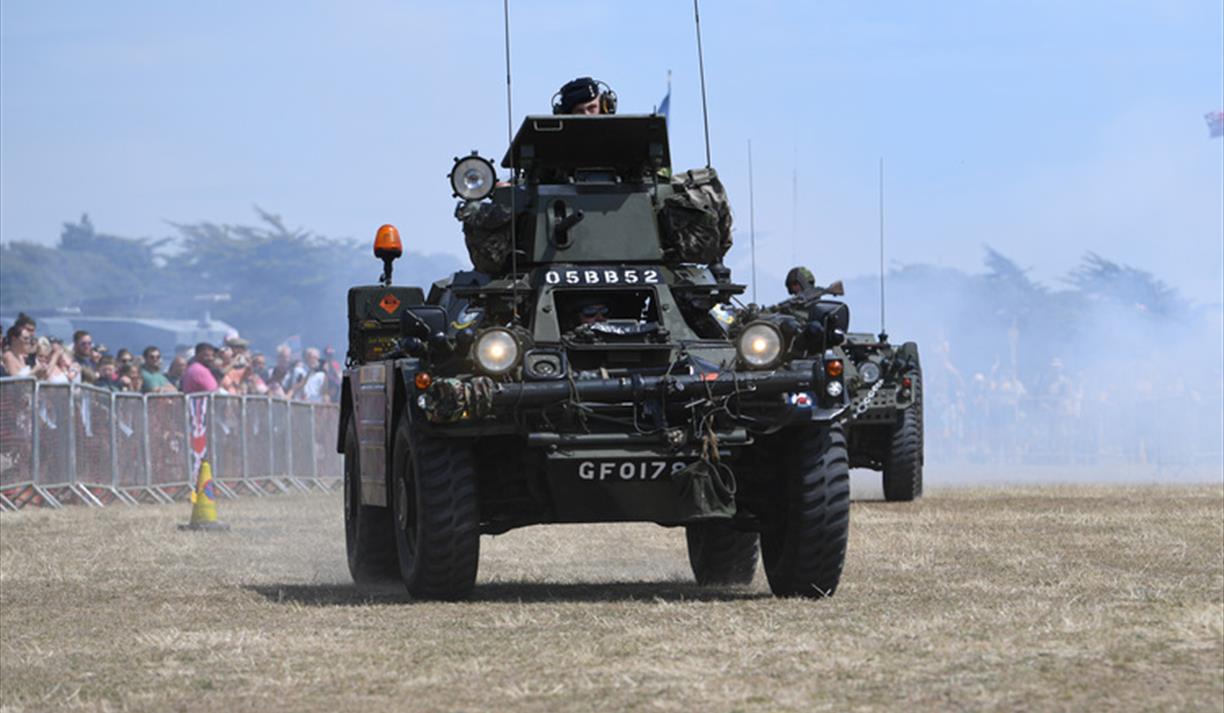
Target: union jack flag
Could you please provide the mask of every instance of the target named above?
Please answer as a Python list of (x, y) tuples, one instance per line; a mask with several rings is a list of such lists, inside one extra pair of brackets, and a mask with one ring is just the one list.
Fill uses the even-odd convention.
[(1224, 111), (1214, 111), (1206, 113), (1205, 118), (1209, 131), (1209, 138), (1215, 138), (1224, 137)]
[(205, 396), (189, 397), (190, 431), (191, 435), (190, 442), (192, 453), (191, 457), (192, 469), (191, 477), (193, 484), (198, 479), (200, 468), (207, 455), (207, 415), (209, 399)]

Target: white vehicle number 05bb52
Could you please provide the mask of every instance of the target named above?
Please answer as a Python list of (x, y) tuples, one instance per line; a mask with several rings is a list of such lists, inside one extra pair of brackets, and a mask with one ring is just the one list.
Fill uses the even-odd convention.
[(577, 469), (578, 477), (583, 480), (594, 481), (647, 481), (659, 479), (667, 474), (679, 472), (690, 464), (682, 461), (648, 460), (636, 460), (634, 461), (579, 461)]
[(602, 268), (573, 268), (549, 269), (544, 274), (544, 280), (547, 285), (618, 285), (657, 284), (661, 282), (661, 276), (658, 269), (648, 268)]

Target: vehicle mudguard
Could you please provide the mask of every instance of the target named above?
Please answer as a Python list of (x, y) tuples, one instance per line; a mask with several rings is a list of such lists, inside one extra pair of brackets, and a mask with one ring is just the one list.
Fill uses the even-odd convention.
[(343, 454), (345, 442), (345, 435), (348, 419), (352, 417), (353, 407), (351, 383), (348, 374), (344, 374), (342, 381), (342, 387), (339, 405), (340, 409), (336, 448), (337, 452)]

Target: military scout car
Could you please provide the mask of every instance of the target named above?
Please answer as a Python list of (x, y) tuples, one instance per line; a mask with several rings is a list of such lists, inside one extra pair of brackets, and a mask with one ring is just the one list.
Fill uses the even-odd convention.
[(884, 498), (889, 501), (912, 501), (922, 495), (924, 450), (923, 445), (922, 377), (917, 344), (909, 341), (898, 347), (888, 343), (886, 335), (877, 336), (866, 333), (850, 333), (840, 348), (846, 355), (846, 380), (852, 397), (846, 432), (851, 467), (869, 468), (882, 471)]
[[(887, 501), (911, 501), (921, 496), (923, 481), (922, 384), (918, 348), (912, 341), (897, 347), (889, 343), (887, 334), (850, 333), (834, 350), (845, 362), (844, 380), (848, 390), (851, 408), (845, 413), (844, 428), (851, 467), (868, 468), (883, 471), (883, 491)], [(809, 284), (795, 295), (778, 304), (764, 308), (768, 311), (801, 315), (828, 296), (839, 297), (844, 295), (844, 286), (838, 281), (826, 287)], [(803, 274), (795, 279), (803, 286)]]
[(848, 408), (842, 360), (833, 349), (849, 326), (844, 304), (822, 300), (797, 317), (731, 306), (743, 289), (720, 261), (730, 245), (731, 216), (718, 176), (709, 168), (672, 175), (665, 119), (657, 116), (528, 116), (502, 162), (511, 178), (499, 184), (491, 162), (475, 154), (456, 160), (450, 177), (474, 271), (456, 273), (424, 289), (391, 285), (391, 264), (402, 251), (394, 227), (380, 228), (374, 252), (386, 263), (381, 284), (349, 290), (350, 339), (338, 445), (345, 458), (345, 517), (349, 569), (358, 584), (400, 578), (415, 598), (458, 599), (471, 594), (476, 576), (480, 537), (532, 524), (637, 521), (685, 527), (692, 570), (700, 584), (749, 583), (761, 552), (770, 588), (776, 595), (829, 596), (838, 584), (845, 555), (849, 510), (848, 457), (840, 420)]

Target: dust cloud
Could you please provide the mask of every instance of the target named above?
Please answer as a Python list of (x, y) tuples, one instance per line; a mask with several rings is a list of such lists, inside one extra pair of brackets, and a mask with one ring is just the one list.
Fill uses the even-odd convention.
[[(1224, 304), (1193, 304), (1151, 274), (1089, 254), (1056, 285), (1038, 283), (1005, 257), (987, 248), (984, 273), (976, 274), (918, 265), (892, 269), (886, 282), (886, 327), (892, 342), (917, 341), (921, 350), (925, 390), (925, 424), (928, 483), (994, 480), (1054, 479), (1058, 480), (1221, 481), (1224, 456)], [(879, 331), (879, 278), (863, 277), (846, 281), (854, 331)]]

